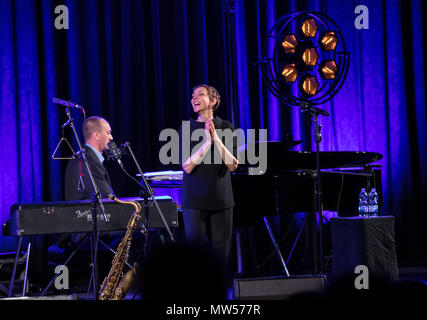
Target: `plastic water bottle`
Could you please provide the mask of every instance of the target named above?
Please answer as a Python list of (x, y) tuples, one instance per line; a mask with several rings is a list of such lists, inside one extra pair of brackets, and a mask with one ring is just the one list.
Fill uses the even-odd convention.
[(369, 216), (368, 207), (368, 195), (365, 188), (362, 188), (360, 193), (359, 196), (359, 204), (358, 208), (359, 216), (362, 217), (367, 217)]
[(369, 211), (371, 216), (376, 217), (378, 216), (378, 195), (375, 188), (372, 188), (369, 194), (369, 204), (368, 202)]

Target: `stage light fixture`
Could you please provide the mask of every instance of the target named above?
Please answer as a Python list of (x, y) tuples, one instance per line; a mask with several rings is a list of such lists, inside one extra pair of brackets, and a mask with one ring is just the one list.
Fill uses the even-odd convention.
[(263, 77), (272, 93), (286, 105), (294, 107), (316, 106), (324, 103), (334, 96), (342, 86), (347, 75), (349, 64), (349, 54), (346, 50), (342, 33), (334, 21), (320, 12), (298, 11), (284, 15), (278, 20), (270, 30), (264, 46), (263, 55), (259, 61)]
[(282, 43), (282, 47), (283, 47), (286, 53), (295, 53), (295, 50), (298, 44), (298, 42), (295, 35), (293, 34), (289, 34), (291, 35), (286, 35)]
[(290, 65), (286, 65), (282, 72), (283, 77), (284, 77), (286, 82), (295, 82), (296, 80), (298, 75), (298, 71), (295, 65), (296, 64), (288, 64)]
[(319, 84), (315, 76), (307, 76), (304, 80), (302, 84), (302, 88), (305, 93), (312, 96), (316, 94)]
[(334, 51), (337, 45), (338, 41), (338, 39), (334, 31), (329, 31), (325, 33), (321, 39), (320, 42), (325, 51)]
[(328, 60), (324, 62), (323, 62), (321, 66), (321, 73), (322, 78), (327, 79), (325, 80), (335, 79), (336, 74), (338, 70), (338, 68), (334, 60)]
[(318, 29), (318, 26), (316, 22), (313, 18), (309, 18), (304, 21), (301, 27), (301, 29), (304, 35), (309, 38), (313, 38), (316, 34)]
[[(336, 23), (321, 12), (301, 11), (295, 11), (280, 17), (270, 30), (264, 44), (263, 54), (259, 61), (263, 78), (271, 92), (285, 105), (289, 107), (298, 107), (306, 114), (305, 118), (310, 129), (314, 134), (314, 140), (316, 144), (316, 187), (313, 193), (313, 199), (316, 199), (315, 212), (319, 214), (317, 220), (313, 221), (313, 226), (317, 228), (313, 234), (313, 251), (312, 258), (314, 263), (313, 274), (319, 273), (317, 269), (320, 261), (320, 274), (322, 274), (324, 257), (321, 240), (318, 249), (317, 240), (322, 238), (322, 223), (323, 207), (323, 201), (321, 197), (320, 164), (320, 152), (319, 144), (321, 140), (321, 127), (318, 121), (319, 115), (329, 116), (329, 113), (316, 107), (332, 99), (342, 87), (348, 72), (350, 56), (346, 49), (343, 35)], [(307, 139), (309, 145), (307, 149), (311, 151), (311, 139)]]
[(307, 48), (304, 52), (303, 51), (302, 58), (304, 62), (307, 66), (315, 66), (319, 57), (315, 48)]

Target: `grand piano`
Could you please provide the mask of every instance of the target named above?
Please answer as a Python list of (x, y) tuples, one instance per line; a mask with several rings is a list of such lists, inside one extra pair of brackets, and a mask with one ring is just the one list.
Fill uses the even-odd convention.
[[(316, 153), (307, 151), (291, 151), (290, 148), (296, 145), (288, 142), (271, 141), (267, 142), (267, 171), (262, 174), (257, 174), (256, 169), (245, 162), (239, 166), (237, 171), (232, 173), (232, 181), (235, 201), (234, 216), (234, 228), (253, 226), (264, 216), (284, 214), (291, 214), (297, 212), (312, 211), (315, 199), (314, 182), (316, 171)], [(323, 205), (323, 210), (334, 212), (344, 217), (357, 215), (358, 197), (361, 187), (369, 188), (376, 187), (379, 197), (379, 206), (382, 207), (381, 165), (374, 164), (383, 158), (381, 154), (373, 152), (338, 151), (338, 152), (325, 151), (320, 153), (320, 170)], [(146, 172), (147, 179), (155, 190), (155, 195), (164, 195), (171, 196), (180, 206), (181, 202), (182, 171)]]
[[(316, 152), (306, 151), (290, 151), (290, 144), (285, 142), (269, 141), (267, 148), (267, 171), (261, 175), (254, 175), (251, 167), (247, 165), (241, 165), (232, 177), (233, 190), (238, 190), (234, 195), (236, 204), (235, 209), (235, 226), (251, 226), (261, 217), (279, 214), (288, 214), (298, 212), (314, 211), (315, 203)], [(320, 182), (321, 180), (323, 210), (334, 212), (341, 217), (354, 216), (358, 214), (358, 196), (362, 187), (370, 188), (375, 187), (379, 195), (379, 206), (382, 207), (381, 166), (374, 163), (382, 159), (382, 155), (374, 152), (364, 152), (342, 151), (335, 152), (327, 151), (319, 151), (320, 161)]]
[[(239, 274), (243, 274), (249, 270), (254, 276), (269, 260), (273, 262), (273, 270), (281, 264), (275, 259), (271, 259), (275, 250), (286, 274), (286, 265), (280, 251), (289, 253), (287, 261), (289, 261), (302, 230), (305, 229), (305, 252), (300, 254), (301, 260), (311, 260), (315, 274), (317, 266), (313, 257), (306, 259), (310, 255), (314, 256), (318, 254), (313, 248), (317, 247), (316, 238), (316, 220), (313, 221), (313, 214), (316, 210), (316, 201), (315, 184), (317, 169), (315, 152), (290, 150), (298, 143), (293, 142), (267, 141), (267, 148), (267, 170), (259, 175), (256, 168), (241, 162), (237, 171), (232, 173), (232, 181), (235, 204), (233, 229), (236, 236), (233, 252)], [(379, 197), (379, 205), (381, 209), (383, 201), (381, 178), (381, 166), (376, 163), (382, 159), (382, 155), (375, 152), (362, 152), (344, 151), (334, 152), (319, 152), (320, 160), (320, 177), (322, 193), (323, 217), (328, 222), (328, 215), (346, 217), (358, 215), (358, 196), (362, 187), (369, 188), (376, 187)], [(156, 194), (171, 196), (180, 206), (181, 202), (182, 171), (149, 172), (146, 175)], [(307, 228), (302, 228), (301, 220), (292, 228), (297, 216), (304, 218)], [(282, 248), (273, 248), (271, 240)], [(273, 221), (271, 230), (269, 220)], [(278, 239), (273, 239), (275, 233)], [(328, 249), (326, 243), (325, 253)]]

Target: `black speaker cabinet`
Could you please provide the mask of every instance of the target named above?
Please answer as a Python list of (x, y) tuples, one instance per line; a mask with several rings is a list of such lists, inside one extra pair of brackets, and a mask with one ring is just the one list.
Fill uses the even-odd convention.
[(254, 278), (248, 279), (234, 279), (234, 295), (235, 299), (246, 300), (280, 300), (287, 299), (296, 294), (318, 292), (320, 292), (324, 290), (326, 286), (326, 275), (321, 275), (319, 276), (301, 276), (279, 277)]
[(383, 217), (365, 218), (357, 217), (331, 218), (332, 262), (332, 278), (339, 278), (355, 274), (355, 268), (359, 265), (365, 265), (368, 269), (370, 275), (378, 276), (392, 280), (398, 280), (399, 276), (396, 254), (394, 230), (394, 217), (390, 216), (381, 216)]

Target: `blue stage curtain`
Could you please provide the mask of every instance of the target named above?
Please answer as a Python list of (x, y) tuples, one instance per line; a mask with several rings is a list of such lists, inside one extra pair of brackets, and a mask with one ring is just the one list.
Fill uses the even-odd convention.
[[(427, 238), (422, 234), (427, 222), (425, 211), (427, 168), (426, 154), (427, 150), (427, 123), (425, 97), (425, 56), (423, 46), (426, 36), (423, 32), (422, 4), (420, 0), (406, 1), (363, 1), (364, 5), (369, 9), (369, 29), (356, 30), (354, 23), (356, 17), (355, 8), (362, 3), (358, 1), (313, 0), (309, 1), (256, 1), (259, 8), (258, 17), (246, 23), (246, 33), (240, 33), (238, 40), (249, 44), (245, 58), (248, 62), (247, 70), (252, 80), (250, 108), (240, 114), (252, 114), (252, 125), (269, 128), (269, 140), (280, 140), (289, 135), (296, 140), (311, 141), (312, 151), (315, 146), (312, 132), (305, 131), (307, 124), (298, 109), (285, 106), (267, 90), (258, 71), (250, 65), (259, 57), (266, 34), (275, 22), (285, 14), (298, 10), (320, 11), (330, 17), (341, 28), (350, 56), (350, 66), (347, 78), (339, 93), (330, 101), (317, 107), (328, 110), (330, 117), (319, 116), (322, 132), (321, 151), (360, 151), (377, 152), (383, 155), (383, 159), (376, 164), (382, 165), (382, 179), (384, 200), (383, 215), (393, 215), (396, 219), (397, 240), (400, 256), (426, 257)], [(247, 1), (237, 1), (245, 9), (237, 10), (237, 14), (249, 16), (249, 5)], [(261, 39), (255, 37), (254, 28), (253, 23), (260, 29)], [(303, 142), (296, 150), (304, 150), (307, 144)], [(244, 81), (237, 86), (247, 85)], [(246, 119), (242, 119), (241, 124), (246, 123)]]
[[(312, 138), (306, 131), (306, 125), (298, 109), (285, 107), (270, 93), (262, 79), (257, 62), (261, 56), (263, 45), (269, 30), (280, 17), (295, 10), (322, 11), (338, 24), (343, 33), (350, 56), (350, 67), (347, 79), (339, 93), (322, 107), (330, 113), (329, 118), (321, 117), (322, 133), (321, 151), (368, 151), (381, 153), (384, 200), (383, 214), (395, 216), (398, 239), (408, 255), (427, 258), (427, 238), (423, 230), (427, 227), (427, 218), (422, 212), (427, 194), (427, 158), (424, 45), (426, 41), (422, 14), (424, 5), (420, 0), (363, 1), (369, 9), (369, 30), (357, 30), (354, 25), (356, 7), (360, 1), (320, 0), (301, 1), (259, 0), (235, 1), (235, 84), (235, 111), (228, 107), (227, 31), (223, 9), (224, 1), (92, 0), (83, 1), (73, 0), (1, 0), (0, 5), (0, 138), (3, 154), (0, 158), (0, 223), (8, 219), (10, 206), (15, 203), (63, 200), (63, 173), (65, 162), (50, 159), (61, 136), (61, 126), (66, 120), (64, 109), (52, 103), (52, 96), (84, 105), (86, 116), (101, 115), (111, 123), (116, 142), (130, 141), (145, 171), (163, 170), (158, 158), (159, 134), (165, 128), (178, 128), (181, 121), (193, 116), (190, 104), (191, 88), (200, 83), (208, 83), (218, 89), (223, 98), (218, 114), (229, 120), (234, 115), (234, 125), (243, 129), (267, 128), (269, 140), (280, 140), (291, 134), (295, 140), (304, 140), (301, 149)], [(56, 30), (54, 8), (59, 5), (66, 5), (69, 11), (69, 30)], [(136, 191), (133, 184), (120, 176), (115, 180), (116, 188), (128, 196)], [(81, 138), (80, 127), (84, 114), (73, 109), (73, 116)], [(64, 133), (76, 148), (76, 143), (68, 128)]]
[(42, 111), (40, 95), (40, 60), (38, 48), (40, 44), (36, 33), (37, 25), (35, 2), (21, 1), (2, 1), (0, 5), (1, 27), (0, 46), (1, 50), (0, 59), (1, 94), (0, 101), (1, 108), (0, 114), (1, 142), (5, 151), (1, 159), (2, 172), (0, 186), (1, 192), (0, 197), (2, 221), (8, 214), (11, 203), (25, 201), (34, 202), (43, 200), (43, 166)]

